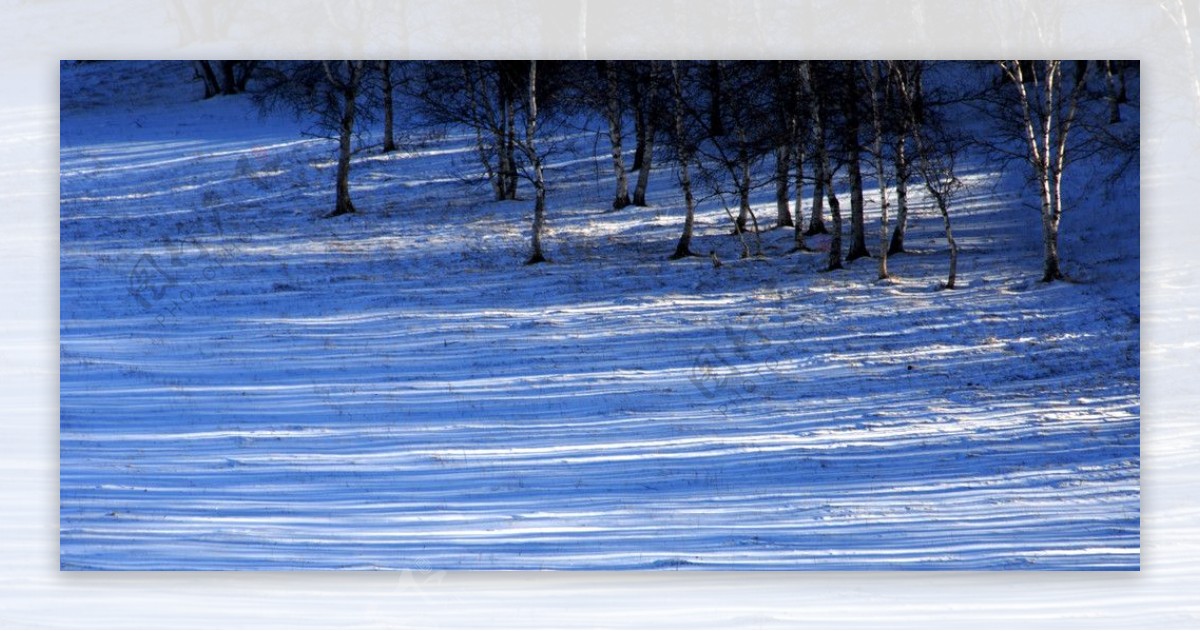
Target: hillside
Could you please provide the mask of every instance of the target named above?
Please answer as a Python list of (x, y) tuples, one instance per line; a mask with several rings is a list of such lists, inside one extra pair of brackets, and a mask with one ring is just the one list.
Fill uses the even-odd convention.
[[(907, 253), (890, 259), (893, 281), (878, 283), (871, 258), (825, 274), (821, 252), (789, 252), (789, 231), (764, 231), (765, 258), (744, 259), (718, 199), (698, 208), (695, 250), (720, 257), (668, 261), (682, 223), (682, 197), (669, 166), (652, 176), (651, 207), (613, 210), (604, 136), (580, 131), (548, 167), (547, 265), (524, 266), (531, 201), (489, 202), (486, 186), (453, 176), (473, 160), (470, 134), (445, 133), (403, 152), (381, 155), (366, 138), (352, 165), (356, 215), (319, 219), (333, 206), (333, 142), (300, 135), (301, 124), (279, 113), (262, 115), (246, 95), (200, 100), (187, 63), (63, 64), (61, 138), (61, 562), (63, 569), (994, 569), (1136, 569), (1139, 564), (1139, 222), (1137, 186), (1085, 193), (1083, 176), (1063, 228), (1063, 263), (1074, 282), (1039, 284), (1040, 226), (1019, 173), (998, 173), (983, 155), (968, 155), (967, 188), (954, 202), (960, 288), (940, 291), (947, 260), (940, 218), (918, 192)], [(771, 217), (774, 202), (765, 190), (753, 199), (761, 217)], [(874, 235), (876, 199), (867, 202)]]

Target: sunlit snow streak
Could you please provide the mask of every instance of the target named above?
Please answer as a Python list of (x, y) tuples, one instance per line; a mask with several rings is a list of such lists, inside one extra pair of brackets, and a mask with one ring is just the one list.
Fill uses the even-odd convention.
[(917, 253), (893, 259), (894, 284), (876, 285), (869, 264), (825, 276), (813, 254), (786, 254), (788, 234), (764, 234), (773, 256), (740, 262), (718, 206), (701, 207), (698, 241), (729, 263), (717, 272), (706, 260), (667, 262), (680, 211), (669, 176), (655, 182), (660, 207), (601, 213), (607, 191), (589, 160), (556, 160), (548, 267), (523, 268), (526, 203), (475, 203), (487, 193), (438, 178), (465, 155), (461, 136), (395, 157), (358, 158), (354, 177), (377, 184), (356, 190), (363, 216), (324, 221), (330, 147), (274, 126), (239, 139), (243, 103), (230, 99), (225, 113), (189, 123), (188, 136), (171, 136), (182, 115), (138, 111), (140, 126), (101, 126), (86, 112), (63, 117), (61, 235), (61, 561), (69, 569), (507, 568), (984, 569), (1000, 568), (1135, 569), (1140, 564), (1137, 213), (1112, 212), (1095, 221), (1125, 260), (1099, 270), (1095, 283), (1037, 285), (1036, 217), (1014, 211), (1019, 202), (977, 198), (958, 210), (963, 288), (949, 293), (931, 289), (945, 266), (935, 221), (920, 220), (909, 233)]

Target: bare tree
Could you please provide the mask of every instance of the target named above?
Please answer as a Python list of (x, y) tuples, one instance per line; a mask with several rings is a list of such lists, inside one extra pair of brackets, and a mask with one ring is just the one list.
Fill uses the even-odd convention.
[(221, 93), (221, 85), (210, 63), (205, 60), (200, 60), (195, 62), (197, 76), (202, 79), (205, 90), (204, 98), (207, 99)]
[(246, 61), (224, 60), (217, 62), (217, 66), (220, 70), (219, 78), (210, 61), (205, 60), (195, 61), (198, 76), (204, 82), (206, 99), (219, 94), (226, 95), (232, 95), (245, 92), (249, 81), (259, 62), (255, 61)]
[(790, 171), (793, 164), (792, 157), (794, 149), (793, 144), (786, 142), (779, 142), (774, 151), (776, 214), (776, 222), (778, 227), (794, 227), (791, 210), (790, 187)]
[[(755, 181), (756, 166), (773, 153), (778, 138), (776, 117), (763, 114), (771, 111), (775, 105), (769, 77), (762, 62), (732, 61), (715, 65), (711, 62), (705, 65), (707, 71), (702, 81), (695, 82), (695, 88), (687, 95), (693, 100), (708, 105), (703, 134), (699, 135), (697, 173), (713, 194), (725, 199), (728, 193), (735, 197), (738, 211), (736, 217), (731, 216), (732, 232), (745, 244), (745, 233), (752, 232), (755, 243), (755, 255), (761, 255), (762, 248), (759, 222), (750, 202), (753, 190), (770, 182), (766, 179)], [(710, 104), (715, 98), (723, 101), (717, 107)], [(743, 258), (751, 255), (747, 246), (743, 252)], [(719, 136), (712, 133), (714, 128), (721, 130)], [(722, 120), (713, 119), (718, 114)]]
[(1059, 227), (1063, 210), (1061, 185), (1064, 169), (1068, 162), (1067, 142), (1085, 86), (1086, 68), (1075, 76), (1073, 85), (1067, 90), (1063, 84), (1065, 80), (1061, 60), (1051, 60), (1023, 63), (1017, 60), (999, 62), (1000, 67), (1017, 92), (1017, 102), (1027, 147), (1026, 161), (1032, 166), (1039, 186), (1043, 235), (1043, 283), (1063, 279), (1058, 248)]
[(659, 61), (649, 61), (644, 67), (641, 63), (635, 64), (633, 101), (636, 109), (635, 124), (637, 143), (632, 169), (639, 171), (632, 202), (636, 206), (647, 207), (646, 192), (653, 161), (654, 143), (661, 106), (661, 99), (659, 93)]
[(253, 99), (264, 111), (279, 109), (291, 110), (297, 117), (308, 120), (312, 126), (304, 133), (337, 141), (335, 186), (336, 196), (334, 207), (322, 217), (328, 218), (356, 212), (356, 208), (351, 199), (349, 180), (354, 141), (364, 122), (373, 120), (373, 111), (363, 97), (367, 61), (300, 61), (278, 62), (262, 66), (262, 86), (254, 92)]
[(810, 105), (812, 131), (812, 143), (815, 148), (814, 165), (814, 185), (809, 224), (804, 236), (811, 236), (830, 233), (824, 221), (824, 206), (826, 194), (826, 183), (830, 178), (830, 165), (828, 157), (826, 134), (822, 123), (821, 108), (815, 94)]
[(515, 200), (518, 180), (518, 169), (515, 157), (516, 140), (517, 76), (519, 72), (516, 62), (502, 61), (496, 63), (496, 71), (502, 125), (497, 128), (496, 144), (499, 149), (500, 161), (499, 175), (501, 182), (503, 199)]
[(894, 175), (896, 183), (896, 204), (897, 208), (896, 223), (886, 250), (889, 256), (905, 252), (904, 243), (908, 220), (909, 207), (908, 198), (909, 160), (907, 154), (908, 132), (902, 129), (894, 139), (893, 155), (894, 161)]
[[(896, 189), (896, 220), (887, 252), (888, 256), (905, 252), (904, 242), (907, 228), (909, 208), (908, 200), (909, 158), (907, 149), (911, 125), (909, 115), (897, 116), (895, 134), (893, 140), (893, 160)], [(899, 91), (898, 83), (902, 82), (913, 98), (916, 111), (913, 117), (915, 124), (921, 124), (923, 117), (923, 98), (920, 77), (923, 70), (921, 61), (897, 61), (888, 63), (892, 79), (889, 94), (894, 97)], [(897, 109), (905, 109), (898, 105)]]
[(832, 171), (827, 169), (824, 173), (824, 189), (830, 209), (830, 214), (833, 225), (832, 237), (829, 250), (827, 272), (843, 268), (842, 257), (842, 246), (843, 224), (839, 201), (836, 196), (832, 184)]
[(805, 250), (807, 246), (805, 242), (803, 204), (804, 160), (805, 156), (803, 143), (798, 141), (792, 144), (793, 161), (795, 170), (795, 211), (793, 227), (794, 250)]
[(412, 102), (420, 107), (424, 116), (430, 123), (447, 126), (463, 126), (473, 132), (475, 139), (475, 152), (497, 201), (515, 200), (519, 176), (517, 158), (517, 113), (527, 72), (526, 62), (506, 61), (463, 61), (459, 62), (425, 62), (420, 65), (419, 80), (407, 81), (404, 88)]
[(809, 101), (809, 117), (812, 129), (812, 142), (815, 149), (815, 182), (810, 226), (807, 235), (829, 233), (822, 217), (822, 204), (827, 201), (829, 205), (833, 228), (828, 257), (827, 272), (843, 268), (842, 253), (843, 224), (839, 201), (836, 196), (832, 183), (833, 169), (830, 163), (824, 124), (824, 109), (820, 93), (812, 79), (813, 64), (806, 62), (803, 66), (811, 94)]
[(807, 61), (800, 61), (789, 64), (793, 75), (791, 85), (793, 92), (790, 100), (791, 112), (789, 119), (790, 144), (792, 150), (795, 173), (795, 190), (794, 249), (798, 251), (806, 250), (803, 208), (804, 166), (806, 145), (803, 121), (803, 107), (811, 92), (809, 66)]
[(384, 111), (384, 137), (382, 150), (384, 153), (395, 151), (397, 147), (395, 140), (394, 125), (394, 90), (392, 72), (392, 61), (379, 61), (379, 69), (382, 82), (382, 88), (383, 96), (382, 103)]
[(342, 112), (338, 129), (339, 146), (336, 185), (336, 202), (334, 210), (325, 217), (332, 217), (355, 212), (355, 208), (350, 199), (349, 179), (352, 137), (355, 123), (357, 95), (363, 72), (364, 61), (344, 61), (342, 62), (323, 62), (324, 70), (330, 84), (341, 97)]
[(686, 212), (683, 230), (674, 252), (670, 258), (675, 260), (695, 255), (690, 248), (694, 223), (695, 205), (689, 169), (693, 154), (690, 138), (686, 128), (684, 111), (685, 105), (678, 61), (671, 61), (672, 84), (674, 99), (673, 117), (674, 123), (674, 140), (677, 157), (679, 161), (679, 181), (684, 194)]
[[(933, 121), (922, 113), (922, 105), (916, 87), (911, 82), (900, 80), (894, 83), (899, 93), (903, 113), (908, 122), (906, 126), (911, 135), (917, 157), (916, 166), (926, 190), (933, 199), (943, 219), (944, 232), (949, 249), (949, 269), (945, 289), (955, 289), (957, 272), (958, 246), (953, 234), (950, 211), (950, 205), (953, 195), (963, 186), (956, 174), (956, 159), (966, 142), (945, 130), (934, 127)], [(903, 75), (903, 70), (898, 67), (898, 62), (890, 62), (893, 76)]]
[[(478, 62), (465, 62), (460, 66), (467, 95), (467, 106), (465, 115), (460, 118), (454, 117), (449, 119), (465, 122), (474, 132), (476, 153), (497, 201), (509, 200), (509, 189), (506, 183), (503, 147), (502, 143), (489, 143), (489, 137), (499, 141), (505, 137), (504, 120), (500, 117), (488, 96), (485, 75)], [(434, 90), (431, 95), (426, 96), (427, 101), (440, 104), (442, 100), (438, 95), (439, 90)]]
[(883, 69), (892, 67), (884, 62), (865, 62), (864, 69), (871, 98), (872, 126), (874, 132), (872, 149), (878, 186), (880, 210), (880, 253), (878, 261), (878, 279), (888, 279), (888, 216), (889, 206), (887, 180), (885, 168), (884, 143), (885, 125), (884, 98), (885, 84), (892, 80), (890, 69), (884, 74)]
[(538, 110), (537, 93), (537, 60), (529, 61), (528, 88), (528, 97), (526, 108), (525, 143), (521, 146), (532, 166), (535, 194), (535, 203), (531, 233), (531, 253), (526, 265), (546, 262), (542, 247), (542, 235), (545, 224), (545, 184), (543, 172), (542, 155), (538, 152), (537, 143)]
[(848, 262), (858, 258), (871, 256), (866, 244), (865, 231), (864, 200), (861, 163), (860, 120), (859, 109), (860, 91), (857, 78), (859, 62), (847, 62), (845, 69), (845, 86), (846, 94), (843, 101), (843, 109), (846, 118), (842, 128), (842, 139), (847, 155), (847, 164), (850, 190), (851, 212), (851, 244), (846, 256)]
[(623, 152), (623, 117), (621, 93), (617, 62), (601, 62), (605, 83), (605, 116), (608, 123), (611, 152), (616, 182), (616, 191), (612, 207), (619, 210), (631, 204), (628, 189), (628, 181)]
[(770, 62), (774, 107), (777, 121), (774, 136), (774, 174), (776, 209), (776, 225), (780, 227), (794, 227), (791, 210), (790, 187), (791, 189), (790, 175), (793, 164), (792, 157), (795, 150), (795, 128), (796, 92), (793, 86), (795, 76), (787, 62)]

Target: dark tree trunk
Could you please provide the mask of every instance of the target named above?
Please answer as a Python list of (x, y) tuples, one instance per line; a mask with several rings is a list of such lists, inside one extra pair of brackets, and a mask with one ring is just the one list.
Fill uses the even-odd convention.
[(863, 209), (864, 203), (860, 162), (861, 154), (857, 149), (851, 149), (848, 167), (849, 174), (851, 213), (851, 245), (846, 257), (846, 261), (851, 261), (864, 257), (870, 257), (865, 240), (864, 213)]
[(356, 114), (356, 105), (358, 85), (360, 77), (361, 62), (345, 61), (347, 76), (344, 81), (337, 79), (326, 64), (326, 70), (332, 82), (342, 92), (343, 102), (343, 110), (339, 126), (339, 153), (337, 169), (336, 194), (335, 209), (325, 217), (332, 217), (355, 212), (355, 208), (350, 199), (349, 177), (351, 158), (351, 145)]
[(822, 121), (821, 110), (814, 93), (812, 101), (811, 110), (813, 133), (816, 151), (815, 172), (815, 180), (811, 215), (808, 229), (805, 233), (807, 237), (819, 234), (829, 234), (824, 219), (824, 207), (827, 182), (831, 182), (831, 176), (826, 143), (826, 136)]
[(518, 176), (515, 155), (516, 134), (515, 115), (515, 108), (511, 98), (506, 98), (504, 104), (504, 126), (503, 141), (501, 147), (504, 155), (502, 162), (505, 168), (503, 173), (504, 193), (504, 199), (511, 200), (516, 200), (517, 180)]
[(722, 136), (726, 134), (722, 115), (723, 93), (721, 64), (718, 60), (708, 61), (708, 78), (710, 97), (708, 117), (709, 135), (716, 137)]
[(912, 100), (911, 117), (913, 122), (917, 125), (923, 125), (925, 121), (925, 106), (923, 86), (923, 64), (919, 62), (911, 64)]
[(237, 78), (236, 85), (238, 92), (245, 92), (249, 81), (253, 74), (253, 72), (258, 63), (257, 61), (243, 61), (241, 64), (241, 71)]
[(382, 61), (380, 67), (382, 79), (384, 118), (384, 130), (383, 153), (395, 151), (397, 147), (395, 142), (394, 131), (394, 109), (393, 86), (390, 61)]
[(207, 99), (221, 93), (221, 89), (220, 84), (214, 71), (210, 63), (204, 59), (196, 62), (205, 86), (205, 93), (204, 98)]
[[(643, 207), (647, 206), (646, 193), (649, 177), (653, 167), (654, 138), (656, 131), (654, 118), (651, 112), (657, 97), (659, 65), (657, 61), (650, 61), (645, 75), (637, 75), (638, 80), (634, 81), (635, 99), (637, 106), (636, 120), (637, 148), (635, 152), (633, 169), (639, 171), (632, 202), (636, 206)], [(640, 78), (644, 76), (644, 82)]]
[(232, 95), (238, 93), (234, 70), (236, 62), (226, 60), (220, 62), (222, 77), (222, 93), (226, 95)]
[(635, 206), (642, 207), (648, 206), (646, 199), (646, 192), (649, 178), (652, 168), (653, 136), (649, 134), (645, 140), (644, 150), (645, 152), (640, 169), (638, 171), (638, 177), (632, 201)]
[(795, 249), (800, 250), (806, 249), (804, 237), (803, 196), (804, 166), (804, 157), (803, 144), (797, 142), (794, 149), (795, 159), (795, 210), (794, 235)]
[(843, 268), (841, 256), (843, 225), (840, 209), (840, 204), (833, 190), (831, 174), (826, 173), (825, 180), (825, 188), (830, 209), (830, 213), (833, 226), (832, 236), (828, 260), (828, 271), (839, 269)]
[(907, 181), (909, 172), (907, 159), (905, 135), (902, 131), (896, 145), (895, 167), (896, 175), (897, 213), (896, 222), (889, 245), (888, 254), (892, 255), (905, 252), (904, 243), (906, 232), (908, 214)]
[(643, 74), (643, 62), (635, 62), (634, 71), (629, 76), (628, 88), (634, 111), (635, 141), (635, 149), (632, 163), (630, 170), (639, 171), (642, 167), (646, 152), (647, 134), (649, 119), (648, 109), (650, 100), (653, 96), (654, 90), (655, 73), (657, 69), (657, 62), (651, 61), (649, 65), (648, 74)]
[(861, 170), (860, 124), (858, 112), (859, 93), (856, 76), (858, 64), (852, 61), (847, 67), (846, 86), (849, 94), (846, 105), (847, 119), (844, 139), (848, 152), (848, 171), (851, 200), (851, 245), (846, 257), (847, 262), (870, 256), (865, 239), (863, 188)]
[(513, 62), (498, 62), (497, 73), (501, 120), (498, 130), (497, 149), (499, 156), (499, 173), (501, 184), (501, 200), (515, 200), (518, 181), (518, 174), (515, 154), (516, 150), (516, 109), (515, 104), (518, 78)]
[(1127, 103), (1128, 101), (1126, 82), (1126, 62), (1122, 60), (1112, 62), (1117, 66), (1115, 71), (1117, 75), (1119, 86), (1117, 98), (1117, 102), (1121, 104)]
[(739, 166), (740, 174), (736, 185), (738, 196), (739, 210), (735, 222), (734, 234), (743, 234), (746, 230), (746, 225), (750, 217), (749, 184), (749, 167), (748, 163), (739, 159)]
[(507, 120), (510, 111), (508, 104), (502, 103), (500, 126), (494, 130), (496, 136), (497, 170), (496, 178), (497, 184), (495, 188), (498, 202), (510, 199), (509, 193), (510, 175), (512, 168), (512, 153), (508, 150), (511, 137)]
[(639, 103), (635, 113), (635, 131), (636, 143), (631, 170), (636, 171), (640, 171), (643, 166), (647, 150), (647, 140), (648, 142), (647, 129), (648, 123), (646, 114), (643, 106)]
[(519, 176), (516, 159), (516, 141), (515, 108), (510, 102), (508, 110), (505, 138), (505, 151), (508, 168), (505, 181), (506, 199), (516, 201)]
[(814, 185), (812, 200), (812, 210), (810, 214), (809, 227), (804, 233), (806, 237), (821, 234), (828, 234), (829, 232), (824, 220), (824, 209), (826, 193), (824, 176), (820, 172), (818, 161), (818, 171)]
[(776, 189), (777, 223), (779, 227), (793, 227), (794, 225), (790, 208), (790, 185), (791, 147), (786, 144), (781, 144), (775, 150), (775, 179)]

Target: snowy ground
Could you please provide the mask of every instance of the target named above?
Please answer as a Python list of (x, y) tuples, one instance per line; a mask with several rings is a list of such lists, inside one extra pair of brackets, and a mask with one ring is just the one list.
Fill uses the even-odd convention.
[[(447, 175), (471, 160), (469, 138), (448, 136), (407, 154), (360, 153), (351, 181), (360, 215), (320, 221), (332, 205), (333, 143), (301, 137), (291, 119), (263, 117), (242, 97), (198, 101), (187, 68), (164, 63), (162, 77), (126, 65), (124, 79), (154, 77), (146, 92), (111, 94), (122, 82), (97, 65), (63, 66), (61, 148), (61, 565), (67, 569), (303, 569), (307, 568), (570, 569), (671, 568), (832, 569), (1122, 568), (1139, 567), (1139, 271), (1137, 189), (1090, 195), (1064, 223), (1066, 270), (1080, 282), (1040, 285), (1039, 227), (1015, 176), (1000, 177), (979, 161), (956, 210), (960, 290), (937, 291), (947, 266), (939, 219), (922, 207), (909, 230), (912, 253), (891, 259), (895, 282), (877, 284), (873, 259), (825, 275), (819, 253), (786, 253), (787, 231), (764, 232), (767, 258), (742, 261), (723, 210), (712, 201), (700, 208), (697, 251), (715, 250), (726, 264), (715, 270), (707, 258), (668, 262), (682, 219), (681, 199), (667, 170), (653, 175), (652, 208), (605, 211), (611, 192), (606, 159), (591, 160), (592, 136), (550, 168), (548, 266), (522, 267), (531, 202), (485, 203), (487, 191)], [(759, 217), (770, 217), (773, 205), (764, 194)]]

